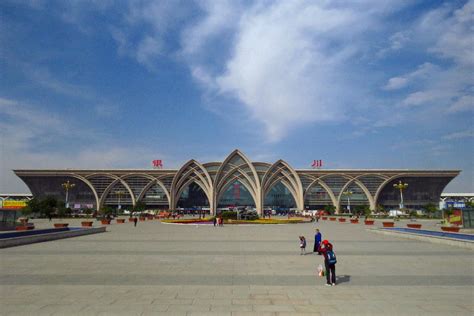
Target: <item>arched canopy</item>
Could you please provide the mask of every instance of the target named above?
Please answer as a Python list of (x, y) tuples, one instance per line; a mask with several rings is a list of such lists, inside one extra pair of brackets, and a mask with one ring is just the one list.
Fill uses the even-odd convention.
[(171, 187), (171, 207), (175, 208), (178, 200), (182, 192), (190, 183), (194, 182), (201, 187), (204, 192), (208, 198), (212, 209), (212, 204), (213, 182), (208, 172), (200, 163), (195, 160), (191, 160), (184, 164), (181, 168), (176, 174), (173, 180)]
[(120, 183), (128, 193), (130, 196), (134, 206), (136, 202), (133, 192), (128, 184), (124, 180), (117, 176), (112, 174), (104, 173), (95, 173), (88, 176), (87, 175), (87, 179), (93, 184), (99, 194), (101, 191), (98, 208), (99, 210), (103, 206), (108, 195), (111, 190), (115, 187), (117, 183)]
[(353, 179), (346, 183), (342, 189), (338, 196), (338, 210), (341, 204), (341, 200), (344, 198), (343, 194), (349, 187), (350, 186), (354, 184), (358, 186), (362, 191), (365, 195), (369, 203), (369, 206), (371, 210), (375, 210), (375, 204), (374, 199), (367, 188), (361, 181), (356, 178), (353, 178)]
[[(235, 178), (235, 181), (229, 181), (220, 191), (217, 197), (216, 202), (216, 206), (222, 205), (225, 206), (229, 205), (240, 206), (256, 206), (256, 197), (252, 195), (251, 189), (246, 184)], [(223, 199), (226, 199), (229, 203), (229, 198), (232, 202), (227, 204), (223, 203)], [(233, 197), (229, 197), (229, 191), (233, 193)], [(246, 194), (250, 201), (246, 199)], [(243, 188), (242, 190), (241, 185)]]
[(267, 194), (274, 185), (280, 182), (289, 190), (293, 197), (296, 203), (297, 209), (303, 209), (304, 205), (303, 192), (301, 180), (296, 172), (289, 164), (282, 160), (278, 160), (268, 169), (263, 178), (262, 183), (262, 199)]
[(319, 178), (315, 178), (309, 185), (304, 192), (304, 200), (306, 200), (308, 195), (311, 191), (311, 190), (314, 186), (318, 186), (322, 188), (328, 195), (330, 199), (333, 206), (337, 208), (338, 202), (337, 204), (337, 199), (334, 194), (330, 187), (322, 180)]
[[(202, 186), (198, 183), (191, 179), (183, 185), (180, 189), (177, 194), (176, 201), (176, 207), (180, 206), (181, 207), (186, 207), (205, 206), (210, 205), (211, 201), (210, 197), (204, 190)], [(187, 192), (187, 200), (184, 201), (184, 204), (181, 204), (185, 192)]]
[(231, 184), (238, 180), (249, 192), (254, 199), (257, 212), (261, 213), (261, 192), (260, 181), (256, 169), (246, 156), (238, 150), (234, 150), (224, 161), (219, 168), (216, 175), (215, 182), (214, 205), (217, 205), (218, 199), (227, 188)]

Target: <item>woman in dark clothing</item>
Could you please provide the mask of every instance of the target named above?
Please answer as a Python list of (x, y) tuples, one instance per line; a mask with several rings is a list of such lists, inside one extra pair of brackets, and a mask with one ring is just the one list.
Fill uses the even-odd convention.
[(313, 252), (318, 252), (318, 255), (322, 255), (321, 254), (318, 250), (320, 246), (322, 240), (322, 236), (318, 228), (317, 230), (316, 228), (315, 241)]
[(330, 262), (330, 258), (328, 258), (328, 252), (332, 252), (333, 254), (333, 248), (332, 244), (327, 241), (329, 240), (324, 240), (320, 246), (318, 250), (319, 252), (323, 253), (326, 272), (327, 286), (335, 286), (336, 284), (335, 263), (331, 264)]

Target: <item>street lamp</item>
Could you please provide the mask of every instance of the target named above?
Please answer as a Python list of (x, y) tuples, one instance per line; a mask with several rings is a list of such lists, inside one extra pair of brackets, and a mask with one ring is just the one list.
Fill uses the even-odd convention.
[(66, 204), (66, 208), (69, 208), (68, 195), (69, 190), (74, 188), (75, 186), (76, 185), (72, 183), (71, 184), (69, 180), (68, 181), (62, 184), (61, 184), (66, 193), (66, 197), (65, 200)]
[(347, 200), (348, 204), (347, 208), (349, 212), (350, 213), (351, 213), (350, 206), (350, 197), (353, 193), (352, 191), (348, 190), (347, 190), (343, 192), (343, 195), (347, 196)]
[(124, 193), (125, 195), (125, 192), (120, 190), (119, 191), (115, 191), (115, 194), (118, 195), (118, 210), (121, 210), (121, 197)]
[(399, 179), (399, 183), (394, 184), (393, 187), (400, 190), (400, 209), (403, 209), (404, 207), (403, 194), (403, 190), (407, 188), (408, 186), (408, 184), (406, 183), (402, 183), (401, 179), (400, 181)]

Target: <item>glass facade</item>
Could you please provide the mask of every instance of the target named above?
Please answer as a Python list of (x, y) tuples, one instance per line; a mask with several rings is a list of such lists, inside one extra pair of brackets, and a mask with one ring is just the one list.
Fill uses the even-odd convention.
[(418, 209), (429, 203), (437, 203), (444, 188), (461, 171), (455, 170), (329, 170), (322, 169), (295, 170), (286, 162), (279, 160), (273, 164), (261, 162), (251, 162), (240, 150), (235, 150), (222, 162), (211, 162), (203, 164), (191, 159), (178, 170), (70, 170), (18, 170), (14, 171), (28, 186), (35, 197), (53, 196), (61, 200), (65, 200), (65, 193), (61, 185), (68, 180), (77, 186), (70, 191), (69, 205), (79, 205), (86, 204), (94, 208), (106, 205), (114, 207), (119, 203), (124, 207), (130, 208), (139, 201), (143, 201), (149, 208), (206, 207), (214, 210), (219, 207), (238, 206), (252, 206), (262, 215), (263, 208), (270, 207), (274, 208), (321, 209), (328, 205), (333, 205), (337, 211), (347, 208), (347, 197), (342, 191), (350, 191), (350, 206), (366, 206), (375, 211), (378, 204), (390, 209), (398, 206), (400, 202), (400, 192), (393, 188), (393, 184), (401, 180), (409, 185), (404, 192), (404, 203), (407, 208)]

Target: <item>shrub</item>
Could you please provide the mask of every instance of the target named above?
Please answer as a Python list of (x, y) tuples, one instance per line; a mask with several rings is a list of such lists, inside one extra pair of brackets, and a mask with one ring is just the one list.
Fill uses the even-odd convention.
[(221, 215), (223, 219), (237, 219), (237, 212), (231, 211), (225, 211), (220, 214)]

